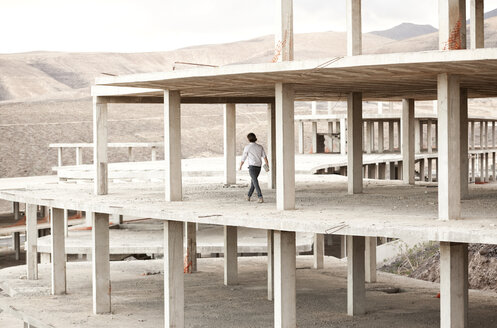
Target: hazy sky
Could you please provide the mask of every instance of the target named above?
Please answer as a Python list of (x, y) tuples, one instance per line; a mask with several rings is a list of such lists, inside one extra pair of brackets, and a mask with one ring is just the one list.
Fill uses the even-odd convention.
[[(199, 44), (228, 42), (247, 39), (273, 33), (274, 0), (0, 0), (0, 28), (1, 34), (0, 53), (34, 51), (39, 50), (62, 51), (109, 51), (122, 52), (161, 51)], [(437, 25), (438, 0), (363, 0), (363, 32), (390, 28), (402, 22)], [(345, 0), (294, 0), (294, 29), (296, 33), (322, 31), (345, 31)], [(497, 0), (485, 0), (485, 12), (497, 8)]]

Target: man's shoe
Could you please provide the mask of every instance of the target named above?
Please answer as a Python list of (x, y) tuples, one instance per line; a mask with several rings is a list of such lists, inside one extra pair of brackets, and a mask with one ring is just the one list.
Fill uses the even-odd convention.
[(251, 197), (247, 195), (246, 194), (245, 199), (250, 202)]
[(264, 203), (263, 197), (259, 197), (261, 198), (258, 198), (258, 203)]

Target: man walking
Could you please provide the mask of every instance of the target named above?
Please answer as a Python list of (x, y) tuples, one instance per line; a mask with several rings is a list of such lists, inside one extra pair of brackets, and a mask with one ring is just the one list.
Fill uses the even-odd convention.
[(268, 160), (263, 147), (256, 143), (257, 139), (255, 133), (249, 133), (247, 136), (249, 143), (244, 149), (239, 169), (240, 171), (245, 161), (248, 161), (249, 174), (251, 178), (251, 183), (250, 188), (246, 197), (246, 200), (249, 201), (255, 189), (257, 192), (258, 200), (259, 204), (264, 202), (261, 190), (258, 181), (258, 177), (260, 173), (262, 164), (262, 158), (265, 162), (265, 170), (268, 171), (269, 169)]

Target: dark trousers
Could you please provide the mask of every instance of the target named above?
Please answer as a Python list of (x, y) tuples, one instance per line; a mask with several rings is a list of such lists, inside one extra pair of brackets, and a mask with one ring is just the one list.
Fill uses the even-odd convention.
[(261, 167), (257, 166), (249, 166), (249, 174), (251, 178), (251, 183), (250, 188), (248, 194), (249, 197), (251, 197), (255, 189), (257, 192), (258, 197), (260, 198), (262, 197), (262, 193), (258, 182), (258, 177), (260, 173), (261, 169)]

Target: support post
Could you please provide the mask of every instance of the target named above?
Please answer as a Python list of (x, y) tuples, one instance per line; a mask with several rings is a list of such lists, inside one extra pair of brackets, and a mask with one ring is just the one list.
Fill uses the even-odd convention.
[(469, 195), (468, 182), (469, 178), (468, 147), (468, 96), (467, 89), (461, 87), (460, 92), (460, 181), (461, 199), (467, 199)]
[(38, 231), (37, 226), (37, 205), (33, 204), (26, 204), (26, 253), (27, 275), (28, 280), (38, 280), (38, 271), (37, 248)]
[(314, 236), (313, 258), (313, 268), (316, 269), (323, 269), (324, 265), (324, 236), (323, 234), (319, 234), (315, 233)]
[(106, 103), (102, 102), (101, 97), (93, 97), (93, 133), (94, 155), (95, 176), (94, 183), (94, 193), (97, 195), (106, 195), (108, 192), (108, 157), (107, 152), (108, 144), (107, 146), (108, 131), (107, 126), (108, 108)]
[(267, 115), (267, 121), (268, 126), (267, 141), (268, 143), (267, 148), (267, 152), (268, 161), (270, 166), (270, 170), (268, 173), (268, 189), (276, 189), (276, 124), (275, 103), (273, 102), (268, 104)]
[(93, 218), (92, 239), (92, 266), (93, 296), (93, 314), (111, 313), (111, 292), (110, 269), (109, 235), (109, 214), (99, 213), (91, 213)]
[(369, 283), (373, 283), (377, 281), (376, 262), (376, 257), (377, 237), (365, 237), (365, 281)]
[(274, 327), (282, 328), (287, 327), (296, 327), (296, 249), (295, 232), (278, 231), (274, 231), (274, 239), (275, 243), (274, 258), (275, 269), (274, 276)]
[(64, 216), (63, 209), (56, 208), (52, 208), (51, 211), (52, 218), (51, 219), (51, 255), (52, 259), (51, 263), (52, 283), (52, 295), (60, 295), (66, 293), (66, 260), (65, 245), (64, 222)]
[(466, 49), (466, 28), (461, 28), (462, 26), (466, 26), (466, 0), (439, 0), (439, 50), (449, 50)]
[(461, 328), (468, 327), (468, 245), (461, 243), (440, 242), (440, 327), (445, 328)]
[(182, 182), (181, 159), (181, 108), (180, 92), (176, 91), (164, 90), (164, 147), (165, 169), (165, 201), (182, 201)]
[(421, 152), (422, 148), (423, 131), (422, 127), (422, 123), (419, 119), (415, 119), (415, 125), (414, 123), (415, 129), (415, 153), (417, 154)]
[(295, 208), (295, 166), (294, 133), (294, 91), (292, 86), (288, 84), (276, 83), (275, 87), (276, 103), (276, 143), (278, 146), (276, 150), (277, 154), (276, 159), (276, 173), (277, 177), (276, 200), (278, 210), (287, 210)]
[(388, 123), (389, 129), (389, 150), (392, 154), (394, 151), (394, 123), (393, 121), (389, 121)]
[(184, 284), (183, 261), (183, 222), (171, 221), (166, 221), (164, 224), (164, 314), (165, 318), (164, 323), (164, 327), (171, 327), (180, 328), (184, 327)]
[(484, 0), (471, 0), (470, 7), (471, 5), (470, 12), (470, 31), (471, 49), (484, 48)]
[(83, 157), (82, 148), (80, 147), (76, 147), (75, 151), (76, 161), (75, 165), (82, 165), (83, 163)]
[(237, 226), (224, 226), (224, 283), (226, 286), (238, 284), (238, 263), (237, 232)]
[(63, 166), (63, 156), (62, 158), (63, 152), (62, 147), (58, 147), (57, 150), (58, 148), (58, 165), (59, 167)]
[(460, 218), (461, 207), (460, 202), (461, 197), (460, 164), (460, 147), (461, 142), (460, 133), (460, 85), (459, 80), (455, 76), (444, 73), (438, 75), (438, 123), (440, 124), (439, 135), (439, 146), (437, 166), (437, 171), (439, 210), (439, 219), (444, 220), (450, 220)]
[(362, 55), (362, 41), (361, 6), (361, 0), (347, 0), (346, 5), (347, 36), (347, 56)]
[(347, 312), (349, 316), (360, 315), (365, 313), (365, 237), (359, 236), (347, 236), (347, 263), (348, 267), (347, 284)]
[(362, 93), (355, 92), (348, 94), (347, 109), (347, 119), (348, 129), (347, 133), (348, 147), (348, 162), (347, 166), (348, 182), (348, 193), (353, 194), (362, 193), (363, 187), (363, 176), (362, 167), (363, 163), (362, 138)]
[(196, 228), (197, 224), (193, 222), (185, 222), (186, 229), (186, 233), (187, 249), (186, 254), (187, 262), (185, 270), (184, 269), (185, 273), (192, 273), (197, 272), (197, 255), (196, 232)]
[(15, 252), (15, 258), (17, 261), (20, 260), (21, 251), (20, 238), (20, 232), (13, 232), (12, 234), (13, 248)]
[(347, 153), (347, 135), (348, 137), (347, 130), (347, 123), (345, 118), (341, 118), (340, 121), (340, 131), (339, 129), (340, 135), (340, 152), (342, 155), (346, 155)]
[(267, 275), (268, 291), (268, 295), (267, 297), (269, 301), (272, 301), (274, 296), (274, 230), (267, 230)]
[(402, 104), (402, 137), (401, 141), (402, 146), (403, 170), (403, 179), (404, 183), (414, 185), (414, 173), (415, 175), (414, 166), (415, 162), (414, 135), (414, 108), (415, 104), (414, 99), (403, 99)]
[(273, 59), (273, 62), (292, 61), (294, 57), (294, 46), (293, 23), (293, 0), (276, 0), (276, 25), (277, 27), (275, 35), (275, 51)]
[(303, 121), (299, 121), (298, 132), (299, 130), (299, 152), (300, 154), (304, 154), (304, 123)]
[(311, 153), (317, 153), (317, 122), (313, 122), (312, 121), (311, 126), (312, 143), (311, 148)]
[(433, 141), (432, 133), (433, 129), (432, 126), (432, 121), (433, 120), (429, 119), (427, 121), (427, 151), (429, 154), (433, 153)]
[(384, 122), (382, 121), (378, 121), (378, 153), (383, 153), (384, 149)]
[(224, 172), (224, 184), (229, 185), (236, 184), (236, 104), (224, 104)]

